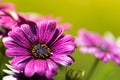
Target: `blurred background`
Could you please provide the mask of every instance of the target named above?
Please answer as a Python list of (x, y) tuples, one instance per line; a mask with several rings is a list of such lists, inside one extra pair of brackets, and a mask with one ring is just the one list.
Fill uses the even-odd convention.
[[(65, 32), (71, 34), (74, 36), (78, 35), (77, 34), (77, 31), (81, 28), (86, 28), (87, 30), (97, 32), (102, 35), (107, 31), (111, 31), (116, 37), (119, 36), (120, 36), (120, 0), (3, 0), (6, 2), (11, 2), (15, 4), (16, 6), (17, 11), (22, 12), (34, 12), (43, 15), (53, 15), (53, 17), (58, 17), (58, 16), (62, 17), (62, 22), (70, 22), (72, 25), (72, 29), (68, 31)], [(106, 64), (101, 61), (98, 66), (91, 79), (92, 80), (120, 80), (120, 66), (117, 66), (115, 63), (111, 62), (110, 62)], [(79, 49), (77, 49), (75, 53), (72, 55), (75, 59), (75, 63), (69, 67), (69, 69), (73, 68), (74, 69), (77, 71), (78, 70), (85, 70), (85, 77), (86, 75), (94, 61), (95, 57), (91, 55), (87, 54), (80, 54)], [(64, 71), (60, 71), (58, 75), (55, 78), (55, 80), (64, 80)]]

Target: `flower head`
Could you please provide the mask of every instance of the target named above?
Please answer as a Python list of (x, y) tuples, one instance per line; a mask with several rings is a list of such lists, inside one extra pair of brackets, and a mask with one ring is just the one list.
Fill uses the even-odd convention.
[(94, 55), (98, 58), (102, 60), (104, 62), (108, 62), (110, 60), (116, 61), (116, 63), (119, 64), (120, 64), (120, 62), (117, 62), (118, 61), (120, 61), (120, 49), (116, 44), (112, 43), (111, 43), (105, 39), (101, 37), (101, 36), (96, 33), (87, 32), (86, 30), (82, 29), (79, 31), (79, 35), (76, 39), (77, 42), (80, 47), (81, 45), (80, 50), (82, 53), (89, 53)]
[(15, 28), (17, 25), (17, 23), (11, 16), (7, 15), (0, 15), (0, 34), (1, 38), (7, 36), (9, 31), (13, 29), (11, 28)]
[[(37, 18), (32, 17), (35, 19), (31, 19), (31, 20), (28, 18), (32, 18), (30, 17), (27, 18), (27, 19), (22, 16), (18, 13), (14, 11), (2, 11), (1, 9), (0, 18), (0, 36), (1, 38), (6, 37), (8, 36), (8, 32), (12, 30), (14, 28), (22, 26), (20, 25), (27, 23), (25, 24), (32, 25), (33, 25), (33, 23), (32, 20), (35, 21), (33, 20), (37, 20)], [(32, 23), (32, 24), (31, 24), (31, 23)]]
[[(9, 10), (8, 11), (9, 7), (5, 7), (4, 9), (4, 7), (0, 9), (0, 37), (2, 38), (8, 36), (8, 32), (12, 30), (14, 28), (19, 27), (23, 24), (27, 24), (31, 26), (31, 22), (33, 25), (33, 22), (36, 22), (36, 24), (39, 24), (40, 21), (46, 18), (48, 20), (52, 20), (50, 19), (57, 21), (59, 21), (58, 18), (52, 19), (52, 18), (50, 15), (49, 17), (47, 16), (45, 17), (37, 15), (39, 14), (33, 13), (18, 13), (14, 11)], [(65, 24), (61, 24), (56, 27), (60, 27), (66, 29), (64, 30), (69, 30), (71, 25), (68, 23), (63, 23)]]
[(4, 69), (3, 71), (9, 75), (3, 77), (3, 80), (51, 80), (53, 79), (49, 79), (44, 76), (40, 76), (36, 75), (36, 74), (30, 77), (26, 77), (23, 72), (24, 71), (19, 71), (13, 68), (13, 66), (6, 64), (6, 65), (9, 69), (10, 70)]
[(44, 19), (35, 25), (36, 24), (32, 23), (30, 24), (32, 25), (24, 24), (19, 27), (13, 29), (8, 33), (9, 37), (3, 39), (4, 45), (8, 48), (6, 51), (6, 55), (14, 58), (9, 62), (16, 68), (14, 69), (20, 70), (24, 70), (25, 75), (28, 77), (30, 77), (34, 75), (35, 74), (40, 75), (40, 76), (44, 75), (48, 78), (52, 78), (57, 72), (58, 68), (57, 64), (62, 64), (60, 65), (68, 66), (73, 63), (73, 59), (70, 56), (71, 53), (73, 53), (76, 47), (75, 43), (74, 42), (73, 43), (74, 39), (72, 36), (61, 33), (63, 32), (63, 29), (59, 27), (57, 27), (56, 22), (51, 20)]
[(11, 10), (15, 10), (15, 8), (14, 4), (10, 3), (5, 3), (3, 4), (4, 3), (0, 4), (0, 11), (4, 11)]
[[(33, 22), (40, 23), (38, 22), (44, 19), (53, 20), (57, 21), (56, 22), (56, 23), (60, 23), (61, 19), (61, 17), (59, 17), (53, 18), (52, 15), (42, 16), (39, 15), (35, 13), (22, 13), (21, 15), (26, 19), (30, 20), (31, 21), (35, 21)], [(71, 28), (71, 24), (69, 23), (63, 23), (56, 26), (59, 27), (64, 28), (64, 30), (70, 30)]]
[(1, 38), (7, 36), (7, 34), (11, 29), (17, 25), (17, 23), (18, 22), (14, 21), (18, 19), (17, 13), (14, 12), (15, 8), (13, 4), (0, 4), (0, 36)]

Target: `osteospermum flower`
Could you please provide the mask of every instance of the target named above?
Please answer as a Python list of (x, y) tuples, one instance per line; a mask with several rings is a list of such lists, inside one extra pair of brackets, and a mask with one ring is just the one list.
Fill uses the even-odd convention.
[(14, 4), (10, 3), (5, 3), (7, 4), (3, 3), (5, 4), (0, 4), (0, 11), (3, 10), (1, 11), (11, 10), (15, 10), (15, 8)]
[(23, 72), (24, 71), (19, 71), (13, 68), (13, 66), (6, 64), (6, 66), (10, 69), (4, 69), (3, 71), (9, 75), (4, 76), (2, 80), (52, 80), (54, 79), (49, 79), (44, 76), (40, 76), (36, 75), (36, 74), (31, 77), (26, 77)]
[[(58, 17), (54, 18), (50, 15), (44, 16), (39, 16), (38, 14), (34, 13), (22, 13), (21, 15), (26, 19), (30, 20), (31, 21), (35, 21), (33, 22), (39, 23), (39, 21), (40, 21), (46, 18), (46, 19), (51, 20), (51, 19), (56, 21), (56, 23), (60, 23), (61, 19), (61, 17)], [(69, 23), (64, 23), (60, 24), (56, 27), (60, 27), (65, 29), (63, 30), (70, 30), (71, 28), (71, 24)]]
[(13, 4), (0, 4), (0, 38), (7, 36), (7, 34), (11, 29), (17, 25), (16, 19), (17, 21), (18, 19), (17, 13), (14, 12), (15, 8)]
[[(0, 38), (4, 38), (4, 37), (8, 36), (8, 32), (10, 31), (14, 28), (18, 27), (23, 24), (25, 23), (29, 25), (31, 25), (31, 21), (35, 22), (39, 24), (39, 21), (43, 20), (43, 17), (38, 15), (39, 14), (33, 13), (27, 13), (29, 14), (23, 13), (17, 13), (15, 10), (15, 6), (14, 5), (9, 3), (10, 4), (0, 4)], [(66, 30), (70, 29), (70, 25), (71, 26), (69, 23), (65, 23), (57, 26), (60, 27), (61, 27), (65, 29)], [(46, 18), (49, 20), (53, 18), (50, 16), (46, 16)], [(54, 19), (58, 22), (59, 20), (60, 22), (60, 18), (59, 18)]]
[[(64, 28), (64, 30), (70, 30), (71, 28), (71, 24), (69, 23), (61, 23), (63, 24), (59, 24), (58, 27)], [(60, 23), (61, 19), (61, 17), (56, 17), (54, 20), (58, 23)], [(48, 15), (50, 16), (47, 16), (48, 19), (52, 19), (52, 16)]]
[(106, 40), (107, 41), (111, 43), (112, 44), (114, 44), (118, 47), (116, 48), (117, 47), (113, 48), (114, 53), (115, 51), (115, 56), (113, 56), (112, 61), (113, 61), (119, 65), (120, 65), (120, 37), (115, 38), (115, 37), (111, 32), (107, 31), (104, 36), (104, 37)]
[[(22, 13), (18, 13), (14, 11), (5, 11), (8, 10), (9, 9), (9, 6), (8, 9), (7, 8), (7, 7), (4, 8), (3, 6), (3, 9), (0, 9), (0, 38), (2, 38), (8, 36), (8, 32), (12, 30), (14, 28), (18, 27), (23, 24), (25, 23), (29, 25), (31, 25), (32, 20), (34, 22), (36, 22), (36, 24), (40, 24), (38, 23), (45, 18), (49, 20), (51, 20), (51, 19), (56, 21), (60, 21), (56, 18), (57, 19), (52, 19), (52, 17), (46, 17), (48, 16), (45, 17), (37, 15), (39, 14), (33, 13), (27, 13), (29, 14), (24, 13), (20, 14)], [(68, 23), (63, 23), (65, 24), (61, 24), (56, 27), (60, 27), (65, 29), (63, 30), (69, 30), (71, 27), (72, 26)]]
[(116, 44), (112, 43), (111, 43), (105, 39), (101, 37), (101, 36), (96, 33), (87, 32), (86, 30), (82, 29), (79, 31), (78, 38), (77, 36), (76, 41), (80, 47), (80, 52), (85, 53), (89, 53), (94, 55), (98, 58), (102, 60), (104, 62), (109, 62), (107, 61), (112, 60), (114, 61), (118, 64), (120, 64), (120, 49)]
[(57, 64), (61, 64), (62, 65), (67, 66), (71, 65), (74, 61), (73, 60), (70, 56), (70, 54), (74, 51), (76, 46), (74, 42), (73, 43), (74, 39), (72, 36), (68, 35), (62, 34), (63, 30), (62, 28), (58, 27), (57, 26), (55, 22), (56, 21), (46, 20), (42, 20), (38, 23), (40, 24), (32, 25), (32, 23), (31, 22), (31, 26), (27, 24), (24, 24), (19, 27), (15, 28), (11, 31), (8, 33), (9, 37), (3, 39), (4, 45), (8, 48), (6, 51), (6, 55), (14, 58), (9, 62), (16, 68), (14, 69), (20, 70), (24, 70), (25, 75), (28, 77), (30, 77), (34, 75), (35, 74), (37, 74), (41, 76), (44, 75), (48, 78), (52, 78), (57, 72), (58, 68)]
[[(15, 28), (17, 25), (17, 23), (11, 16), (7, 15), (0, 15), (0, 37), (3, 38), (1, 37), (5, 37), (9, 34), (7, 33), (13, 29), (11, 28)], [(15, 14), (14, 16), (16, 16)], [(4, 13), (3, 12), (3, 14), (4, 14)]]

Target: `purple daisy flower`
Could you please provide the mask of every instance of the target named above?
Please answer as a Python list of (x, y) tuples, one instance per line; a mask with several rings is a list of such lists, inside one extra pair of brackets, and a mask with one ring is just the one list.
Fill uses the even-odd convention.
[[(64, 30), (70, 30), (71, 28), (71, 24), (69, 23), (61, 23), (63, 24), (59, 24), (58, 27), (64, 28)], [(58, 23), (60, 23), (61, 19), (61, 17), (55, 17), (57, 18), (53, 19), (54, 20)], [(52, 19), (52, 17), (53, 16), (50, 15), (46, 16), (48, 19)]]
[(17, 23), (11, 16), (7, 15), (0, 15), (0, 37), (3, 38), (1, 37), (6, 37), (7, 36), (9, 31), (13, 29), (11, 28), (15, 28), (17, 25)]
[(19, 71), (14, 69), (13, 66), (6, 64), (6, 65), (9, 69), (10, 70), (4, 69), (3, 71), (9, 75), (4, 76), (3, 79), (4, 80), (52, 80), (54, 79), (49, 79), (44, 76), (40, 76), (36, 75), (36, 74), (31, 77), (26, 77), (23, 72), (24, 71)]
[(17, 25), (16, 20), (18, 20), (18, 18), (17, 13), (14, 12), (15, 8), (13, 4), (1, 4), (0, 7), (0, 36), (1, 38), (7, 36), (7, 34), (11, 29)]
[[(19, 13), (15, 12), (15, 6), (14, 5), (9, 3), (10, 4), (0, 4), (0, 38), (2, 38), (8, 36), (8, 32), (12, 30), (12, 29), (17, 27), (25, 23), (31, 25), (31, 21), (35, 22), (39, 24), (40, 21), (44, 19), (42, 18), (45, 18), (49, 20), (51, 20), (51, 19), (57, 21), (57, 23), (60, 19), (59, 18), (53, 19), (52, 18), (51, 16), (42, 17), (37, 14), (33, 13), (35, 14), (31, 13), (28, 14), (24, 13)], [(63, 24), (58, 26), (61, 27), (65, 29), (66, 30), (70, 29), (70, 24), (68, 23)]]
[[(7, 11), (7, 12), (6, 11), (3, 11), (1, 10), (1, 12), (0, 12), (0, 38), (7, 37), (8, 36), (8, 32), (11, 31), (13, 28), (19, 27), (20, 25), (25, 24), (25, 23), (31, 25), (31, 23), (33, 23), (32, 21), (29, 20), (29, 18), (28, 19), (26, 19), (14, 11)], [(32, 25), (33, 25), (33, 24)]]
[(104, 62), (108, 62), (109, 60), (113, 60), (114, 61), (118, 64), (120, 64), (120, 49), (116, 44), (108, 42), (108, 41), (100, 36), (96, 33), (87, 32), (86, 30), (82, 29), (79, 31), (79, 34), (77, 38), (76, 37), (76, 42), (77, 42), (80, 47), (81, 45), (80, 50), (80, 52), (85, 53), (89, 53), (94, 55), (98, 58), (102, 60)]
[(4, 3), (0, 4), (0, 12), (1, 10), (4, 11), (11, 10), (15, 10), (15, 8), (14, 4), (10, 3), (4, 4), (6, 3), (2, 4)]
[(59, 24), (61, 20), (61, 18), (59, 17), (54, 18), (50, 15), (44, 16), (39, 16), (38, 14), (32, 13), (26, 13), (28, 14), (23, 13), (22, 15), (24, 18), (34, 22), (39, 23), (39, 21), (40, 21), (44, 19), (51, 20), (55, 20), (59, 25), (56, 27), (60, 27), (65, 29), (63, 30), (70, 30), (71, 28), (71, 24), (69, 23), (65, 23)]
[(6, 51), (6, 55), (14, 58), (9, 62), (16, 68), (14, 69), (20, 70), (24, 70), (25, 75), (28, 77), (30, 77), (34, 75), (35, 74), (37, 74), (41, 76), (44, 75), (48, 78), (52, 78), (57, 72), (58, 68), (57, 64), (61, 64), (62, 65), (67, 66), (71, 65), (74, 61), (70, 56), (74, 51), (76, 47), (75, 43), (74, 42), (73, 43), (74, 39), (72, 36), (68, 35), (62, 34), (63, 30), (62, 28), (56, 26), (56, 25), (55, 21), (47, 20), (41, 20), (40, 22), (35, 25), (32, 25), (32, 22), (31, 25), (25, 24), (21, 25), (21, 26), (14, 29), (8, 33), (9, 37), (3, 39), (4, 45), (8, 48)]
[[(52, 17), (46, 17), (48, 16), (44, 17), (40, 16), (39, 15), (34, 13), (35, 14), (31, 13), (28, 14), (24, 13), (21, 14), (20, 12), (19, 14), (14, 11), (5, 11), (7, 10), (11, 7), (8, 6), (4, 7), (1, 6), (0, 13), (0, 38), (2, 38), (8, 36), (8, 32), (12, 30), (14, 28), (18, 27), (23, 24), (25, 23), (29, 25), (31, 25), (32, 20), (34, 22), (36, 22), (36, 24), (39, 24), (40, 21), (46, 18), (48, 20), (53, 20), (58, 21), (57, 17), (56, 19), (52, 19)], [(64, 30), (69, 30), (71, 25), (68, 23), (63, 23), (65, 24), (61, 24), (56, 27), (60, 27), (66, 29)]]

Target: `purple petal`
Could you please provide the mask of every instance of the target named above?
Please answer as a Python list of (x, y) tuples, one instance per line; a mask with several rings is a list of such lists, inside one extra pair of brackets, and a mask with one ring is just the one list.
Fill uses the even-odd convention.
[(22, 69), (23, 71), (26, 65), (27, 65), (28, 61), (24, 61), (23, 63), (20, 63), (14, 66), (16, 70), (22, 71)]
[(56, 23), (53, 21), (43, 20), (40, 24), (40, 26), (38, 26), (38, 33), (40, 34), (38, 34), (40, 41), (40, 42), (44, 43), (48, 44), (46, 43), (50, 43), (49, 42), (53, 36), (55, 32), (56, 28)]
[(5, 37), (2, 39), (3, 43), (9, 41), (13, 41), (13, 39), (9, 37)]
[[(35, 35), (36, 33), (34, 34), (35, 31), (32, 31), (33, 29), (32, 28), (36, 29), (36, 27), (32, 26), (31, 27), (28, 25), (26, 24), (21, 25), (21, 27), (26, 36), (32, 43), (37, 43), (38, 42), (38, 39), (37, 36)], [(31, 28), (31, 27), (33, 27)]]
[(92, 45), (90, 39), (89, 41), (89, 36), (86, 34), (88, 34), (86, 30), (82, 29), (79, 31), (79, 35), (76, 39), (76, 42), (81, 46), (86, 46), (87, 45), (91, 46)]
[(74, 61), (70, 56), (62, 55), (60, 55), (56, 54), (58, 55), (53, 54), (51, 57), (52, 60), (56, 62), (65, 66), (71, 65)]
[(9, 38), (11, 37), (5, 37), (7, 38), (3, 38), (2, 42), (3, 41), (5, 47), (9, 48), (18, 47), (22, 47), (20, 46), (15, 43), (14, 43), (13, 39)]
[(28, 78), (29, 77), (33, 76), (35, 72), (34, 68), (35, 60), (30, 60), (32, 61), (29, 61), (25, 68), (25, 74)]
[(105, 56), (104, 53), (100, 52), (98, 53), (96, 53), (95, 56), (100, 59), (101, 59)]
[(53, 21), (49, 21), (44, 34), (44, 37), (43, 37), (46, 44), (48, 44), (51, 39), (53, 36), (56, 30), (56, 23)]
[(52, 79), (55, 75), (57, 73), (58, 67), (59, 66), (55, 65), (57, 64), (52, 61), (53, 60), (47, 59), (47, 62), (48, 66), (46, 67), (48, 67), (46, 71), (46, 74), (47, 78)]
[(110, 60), (106, 57), (103, 57), (102, 60), (102, 61), (106, 63)]
[(114, 53), (111, 53), (107, 52), (106, 54), (105, 52), (106, 58), (108, 58), (110, 61), (112, 58), (112, 54)]
[[(11, 3), (7, 4), (5, 4), (0, 6), (0, 10), (4, 11), (11, 10), (15, 10), (15, 5)], [(2, 1), (3, 0), (0, 0), (0, 4)]]
[(20, 30), (22, 29), (18, 27), (14, 29), (7, 34), (15, 41), (13, 42), (15, 42), (21, 46), (25, 47), (26, 48), (31, 48), (31, 44), (30, 43), (26, 38), (22, 30)]
[(20, 48), (16, 48), (18, 47), (14, 48), (10, 48), (6, 50), (6, 55), (9, 56), (26, 56), (31, 55), (30, 51), (26, 50), (28, 49)]
[(88, 49), (90, 49), (86, 47), (82, 47), (78, 50), (83, 53), (88, 53)]
[(120, 57), (114, 57), (113, 61), (118, 65), (120, 65)]
[(52, 47), (56, 46), (63, 43), (71, 41), (72, 43), (74, 40), (74, 38), (70, 35), (63, 35), (59, 40), (55, 42), (55, 43)]
[[(79, 32), (79, 35), (77, 39), (78, 44), (82, 46), (92, 46), (100, 44), (101, 44), (102, 39), (98, 34), (94, 33), (90, 33), (83, 29), (82, 28)], [(96, 44), (96, 43), (97, 43), (98, 44)]]
[(56, 30), (50, 42), (49, 43), (50, 47), (51, 46), (61, 37), (63, 30), (63, 28), (57, 27), (56, 26)]
[(99, 48), (95, 47), (88, 47), (88, 53), (94, 54), (101, 53), (102, 53)]
[(11, 64), (16, 65), (30, 58), (32, 56), (21, 56), (13, 58), (10, 62)]
[(65, 30), (70, 30), (71, 28), (71, 24), (67, 23), (63, 23), (65, 24), (61, 24), (56, 27), (60, 27), (64, 29)]
[(51, 70), (48, 69), (46, 72), (46, 76), (48, 79), (52, 79), (55, 75), (55, 73), (52, 73)]
[(75, 50), (76, 46), (73, 42), (65, 42), (67, 43), (60, 44), (56, 46), (52, 49), (50, 49), (54, 52), (52, 53), (61, 54), (65, 54), (69, 55), (70, 54)]
[(36, 66), (34, 68), (36, 73), (41, 76), (44, 75), (47, 67), (46, 61), (44, 60), (36, 60), (34, 65)]
[(52, 61), (53, 60), (47, 59), (48, 68), (51, 72), (55, 72), (56, 73), (58, 69), (58, 66), (56, 65), (57, 64)]
[(45, 32), (48, 22), (47, 20), (43, 20), (42, 22), (41, 20), (41, 24), (40, 22), (37, 27), (38, 27), (37, 32), (37, 34), (39, 38), (39, 42), (41, 43), (42, 41), (44, 43), (43, 39), (44, 41), (44, 36)]
[(120, 47), (119, 47), (115, 45), (114, 45), (110, 47), (111, 53), (115, 53), (113, 54), (120, 56)]

